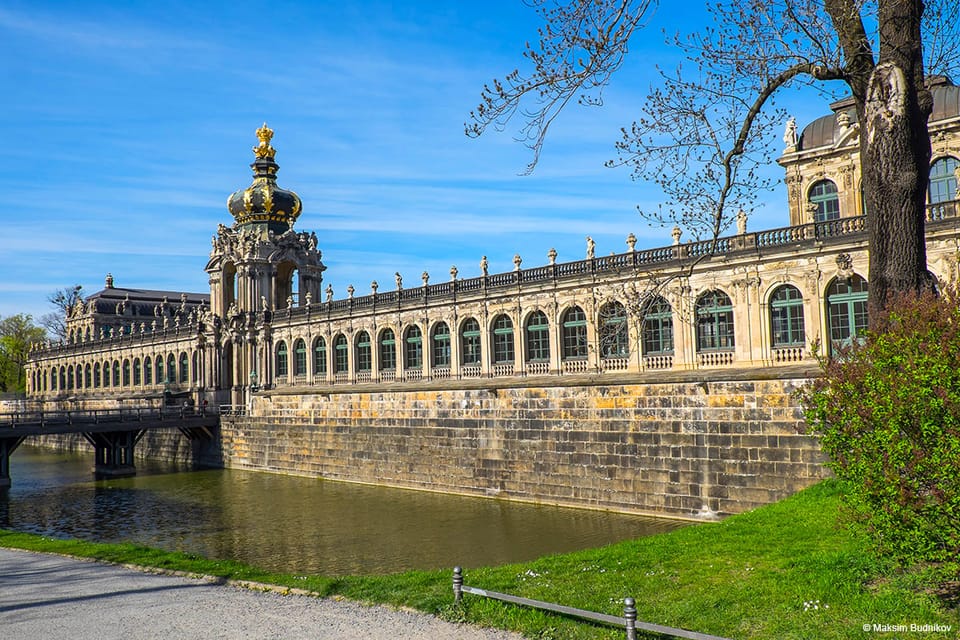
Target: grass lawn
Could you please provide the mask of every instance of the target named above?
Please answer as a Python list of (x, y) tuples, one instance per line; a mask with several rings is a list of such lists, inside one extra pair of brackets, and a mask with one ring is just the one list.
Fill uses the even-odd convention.
[[(496, 567), (464, 567), (465, 584), (620, 616), (623, 597), (635, 597), (639, 620), (738, 639), (960, 638), (960, 612), (955, 598), (950, 605), (933, 594), (940, 585), (952, 579), (955, 596), (958, 564), (899, 572), (890, 562), (869, 553), (862, 537), (838, 526), (839, 495), (836, 481), (825, 481), (788, 499), (718, 523), (692, 526), (668, 533), (579, 552), (552, 556), (526, 563)], [(531, 638), (582, 639), (624, 638), (621, 631), (467, 595), (461, 608), (452, 606), (451, 571), (416, 571), (393, 575), (336, 578), (269, 574), (251, 567), (127, 545), (107, 545), (54, 540), (0, 530), (0, 546), (32, 549), (288, 586), (365, 601), (409, 606), (449, 618), (520, 631)], [(910, 625), (949, 625), (950, 631), (910, 631)], [(906, 626), (907, 631), (882, 631), (872, 625)]]

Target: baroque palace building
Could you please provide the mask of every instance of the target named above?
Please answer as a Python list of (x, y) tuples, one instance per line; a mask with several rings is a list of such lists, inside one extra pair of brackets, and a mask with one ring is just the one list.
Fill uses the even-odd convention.
[[(316, 234), (293, 229), (302, 209), (298, 195), (277, 186), (273, 132), (264, 125), (257, 133), (253, 184), (230, 195), (227, 205), (235, 223), (217, 228), (206, 268), (210, 293), (185, 293), (122, 288), (108, 274), (104, 288), (67, 311), (65, 342), (35, 346), (27, 365), (29, 397), (66, 403), (104, 400), (204, 402), (241, 405), (262, 389), (301, 388), (323, 394), (322, 387), (445, 384), (466, 379), (580, 376), (723, 368), (773, 368), (812, 362), (812, 345), (848, 342), (866, 326), (867, 261), (856, 114), (850, 100), (842, 100), (798, 134), (793, 119), (787, 121), (781, 165), (785, 168), (790, 227), (748, 233), (745, 216), (738, 220), (737, 234), (711, 242), (681, 242), (680, 229), (674, 229), (672, 245), (639, 251), (631, 234), (622, 253), (597, 257), (588, 238), (585, 260), (558, 262), (552, 249), (543, 265), (524, 269), (519, 255), (511, 272), (488, 274), (484, 258), (479, 277), (461, 278), (455, 266), (440, 282), (424, 273), (418, 283), (372, 284), (368, 293), (348, 288), (346, 298), (334, 299), (331, 288), (322, 288), (323, 264)], [(944, 283), (956, 281), (960, 247), (957, 211), (960, 146), (960, 89), (944, 79), (933, 88), (934, 110), (929, 122), (933, 150), (926, 229), (930, 270)]]

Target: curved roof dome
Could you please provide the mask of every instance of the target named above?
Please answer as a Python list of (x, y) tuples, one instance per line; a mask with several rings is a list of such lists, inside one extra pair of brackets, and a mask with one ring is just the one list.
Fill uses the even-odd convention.
[(274, 132), (265, 123), (256, 133), (259, 140), (258, 146), (253, 149), (256, 159), (250, 166), (254, 171), (252, 184), (248, 187), (237, 191), (230, 195), (227, 201), (227, 207), (239, 226), (257, 223), (266, 223), (269, 229), (281, 234), (291, 228), (301, 212), (301, 200), (296, 193), (278, 187), (276, 181), (278, 166), (274, 159), (276, 151), (270, 144)]
[[(831, 105), (834, 109), (834, 113), (815, 119), (803, 129), (796, 150), (807, 150), (823, 146), (832, 145), (838, 141), (842, 131), (837, 121), (841, 114), (847, 114), (851, 123), (857, 122), (857, 115), (855, 107), (851, 106), (852, 100), (848, 98)], [(960, 86), (952, 85), (945, 79), (931, 87), (933, 109), (928, 121), (930, 123), (960, 116)]]

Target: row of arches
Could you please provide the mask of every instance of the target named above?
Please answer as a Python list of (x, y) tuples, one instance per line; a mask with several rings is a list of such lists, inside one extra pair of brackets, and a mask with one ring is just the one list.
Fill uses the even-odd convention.
[[(944, 156), (935, 160), (931, 165), (928, 186), (927, 202), (931, 205), (957, 200), (957, 170), (960, 165), (960, 160), (952, 156)], [(812, 184), (807, 193), (807, 201), (810, 206), (814, 222), (824, 222), (840, 218), (840, 199), (836, 183), (828, 179), (822, 179)]]
[(196, 350), (190, 354), (182, 350), (179, 354), (171, 353), (142, 357), (105, 359), (83, 364), (57, 365), (34, 371), (33, 389), (45, 392), (59, 392), (81, 390), (140, 388), (175, 385), (183, 386), (195, 383), (199, 379), (200, 355)]
[[(554, 327), (544, 310), (535, 310), (527, 313), (518, 327), (508, 313), (495, 314), (484, 327), (476, 317), (466, 317), (453, 327), (443, 319), (426, 325), (412, 324), (399, 328), (385, 327), (374, 333), (363, 328), (350, 337), (344, 332), (336, 332), (328, 337), (278, 339), (274, 342), (273, 369), (277, 382), (281, 384), (312, 378), (322, 380), (369, 380), (376, 370), (382, 379), (404, 371), (419, 376), (425, 368), (442, 377), (456, 366), (461, 376), (479, 376), (484, 367), (494, 375), (514, 375), (518, 365), (527, 372), (582, 371), (593, 351), (597, 353), (604, 369), (626, 369), (629, 356), (638, 348), (644, 358), (667, 357), (658, 361), (669, 367), (675, 347), (675, 312), (668, 300), (659, 295), (644, 305), (633, 319), (623, 303), (616, 301), (603, 305), (592, 320), (580, 305), (571, 305), (560, 313)], [(701, 294), (695, 302), (693, 315), (694, 345), (697, 354), (734, 352), (736, 341), (733, 301), (723, 289), (714, 289)], [(835, 279), (826, 290), (827, 324), (832, 345), (847, 343), (866, 328), (867, 281), (855, 274), (847, 279)], [(772, 289), (766, 302), (771, 349), (803, 349), (807, 342), (803, 295), (798, 287), (787, 283)], [(637, 332), (630, 332), (630, 321), (636, 322)], [(640, 344), (631, 346), (631, 335)]]

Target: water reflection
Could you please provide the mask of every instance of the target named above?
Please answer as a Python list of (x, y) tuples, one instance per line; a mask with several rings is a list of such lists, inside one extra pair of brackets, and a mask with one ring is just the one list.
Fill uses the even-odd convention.
[(52, 453), (24, 446), (11, 457), (12, 488), (0, 502), (0, 527), (56, 537), (71, 537), (101, 542), (130, 542), (214, 558), (235, 559), (274, 571), (335, 575), (392, 572), (410, 569), (489, 565), (528, 560), (543, 555), (586, 548), (672, 529), (681, 525), (673, 521), (385, 488), (233, 470), (187, 471), (153, 463), (138, 463), (138, 477), (93, 481), (88, 456)]

